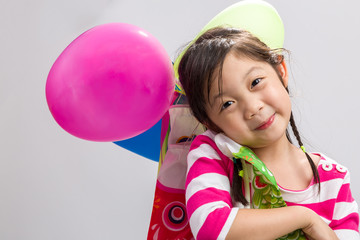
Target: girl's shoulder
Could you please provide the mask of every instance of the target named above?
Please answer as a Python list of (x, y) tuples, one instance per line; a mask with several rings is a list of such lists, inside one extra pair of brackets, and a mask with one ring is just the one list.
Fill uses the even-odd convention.
[(320, 177), (320, 179), (325, 179), (329, 178), (333, 179), (336, 178), (340, 178), (344, 179), (347, 174), (349, 173), (348, 169), (337, 161), (330, 157), (322, 153), (312, 153), (315, 155), (320, 157), (320, 159), (318, 163), (318, 170)]
[(210, 130), (208, 130), (203, 133), (196, 136), (191, 145), (190, 150), (188, 157), (188, 160), (191, 159), (194, 161), (199, 158), (206, 158), (216, 160), (221, 160), (221, 161), (226, 163), (226, 165), (229, 165), (229, 162), (232, 162), (232, 158), (231, 155), (228, 155), (221, 150), (217, 142), (216, 137), (218, 134)]
[(199, 135), (195, 136), (194, 140), (192, 141), (190, 150), (192, 150), (199, 147), (204, 144), (207, 145), (208, 145), (215, 150), (217, 150), (216, 147), (217, 149), (214, 138), (216, 134), (210, 130), (206, 130), (206, 131)]
[(206, 144), (210, 146), (222, 157), (220, 158), (224, 158), (233, 159), (233, 153), (234, 153), (238, 152), (241, 146), (237, 143), (222, 133), (217, 133), (212, 131), (212, 130), (208, 130), (203, 133), (197, 136), (192, 144), (192, 148), (196, 148), (202, 145), (202, 144)]
[(321, 185), (321, 189), (318, 193), (318, 183), (316, 183), (314, 177), (306, 189), (297, 191), (291, 190), (284, 188), (280, 187), (282, 192), (283, 198), (288, 202), (306, 204), (319, 202), (319, 198), (323, 199), (320, 203), (322, 204), (324, 200), (332, 199), (336, 199), (339, 194), (339, 192), (344, 190), (349, 189), (350, 177), (349, 173), (347, 168), (342, 165), (332, 158), (322, 153), (317, 152), (313, 154), (320, 157), (317, 167)]

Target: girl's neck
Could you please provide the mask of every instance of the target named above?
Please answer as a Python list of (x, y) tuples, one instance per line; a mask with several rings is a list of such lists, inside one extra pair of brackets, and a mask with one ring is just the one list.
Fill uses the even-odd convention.
[(270, 145), (260, 148), (254, 148), (252, 149), (255, 153), (266, 165), (271, 163), (273, 166), (273, 164), (277, 165), (278, 163), (281, 164), (286, 163), (283, 161), (291, 160), (293, 155), (295, 154), (300, 150), (288, 141), (285, 133), (281, 138)]
[[(307, 158), (301, 149), (297, 147), (290, 143), (284, 134), (279, 140), (268, 146), (262, 148), (252, 149), (255, 153), (265, 164), (275, 177), (278, 184), (284, 188), (294, 190), (302, 190), (307, 188), (311, 182), (313, 178), (313, 173)], [(310, 154), (316, 166), (317, 166), (320, 159), (320, 156), (315, 156)]]

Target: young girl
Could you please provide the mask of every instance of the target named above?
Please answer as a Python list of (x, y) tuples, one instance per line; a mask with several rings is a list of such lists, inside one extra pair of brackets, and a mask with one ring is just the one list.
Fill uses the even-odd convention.
[[(188, 156), (188, 168), (186, 184), (186, 207), (192, 233), (196, 239), (273, 239), (279, 238), (300, 228), (308, 239), (359, 239), (358, 227), (359, 223), (358, 207), (351, 194), (349, 173), (347, 169), (325, 155), (306, 153), (293, 119), (288, 91), (288, 72), (281, 49), (275, 50), (270, 49), (261, 41), (246, 31), (228, 28), (216, 28), (206, 32), (195, 41), (184, 54), (178, 68), (180, 81), (188, 99), (191, 110), (196, 119), (208, 128), (205, 133), (196, 137), (191, 146)], [(254, 184), (246, 183), (244, 175), (247, 163), (234, 158), (234, 153), (242, 146), (250, 148), (266, 166), (275, 178), (286, 207), (266, 209), (249, 208), (253, 200), (244, 193), (250, 184), (251, 193), (254, 193)], [(294, 146), (287, 131), (289, 123), (301, 148)]]

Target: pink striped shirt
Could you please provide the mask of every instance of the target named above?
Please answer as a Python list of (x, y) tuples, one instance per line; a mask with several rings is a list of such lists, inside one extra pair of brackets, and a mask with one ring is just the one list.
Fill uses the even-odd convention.
[[(185, 186), (186, 192), (186, 205), (190, 226), (193, 234), (196, 239), (225, 239), (239, 208), (245, 208), (241, 203), (233, 203), (230, 194), (233, 172), (233, 164), (232, 160), (221, 152), (214, 141), (215, 134), (211, 131), (207, 131), (203, 134), (198, 136), (193, 142), (187, 159), (188, 163), (187, 177)], [(333, 160), (321, 154), (321, 159), (318, 165), (318, 170), (321, 182), (321, 191), (318, 195), (318, 184), (312, 182), (307, 189), (299, 191), (293, 191), (280, 187), (283, 198), (288, 206), (297, 205), (305, 206), (317, 212), (330, 227), (335, 231), (339, 238), (348, 240), (359, 239), (359, 220), (358, 207), (356, 202), (351, 195), (350, 184), (350, 175), (348, 170)]]

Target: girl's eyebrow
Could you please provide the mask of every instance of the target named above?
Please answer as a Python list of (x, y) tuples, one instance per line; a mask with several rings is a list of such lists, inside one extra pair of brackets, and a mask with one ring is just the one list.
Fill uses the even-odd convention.
[(262, 67), (258, 66), (253, 66), (244, 74), (244, 78), (245, 78), (249, 75), (251, 75), (249, 74), (256, 70), (262, 70)]
[(222, 97), (224, 94), (222, 91), (221, 93), (219, 92), (218, 94), (213, 97), (211, 102), (210, 103), (210, 104), (212, 107), (217, 99), (218, 98)]

